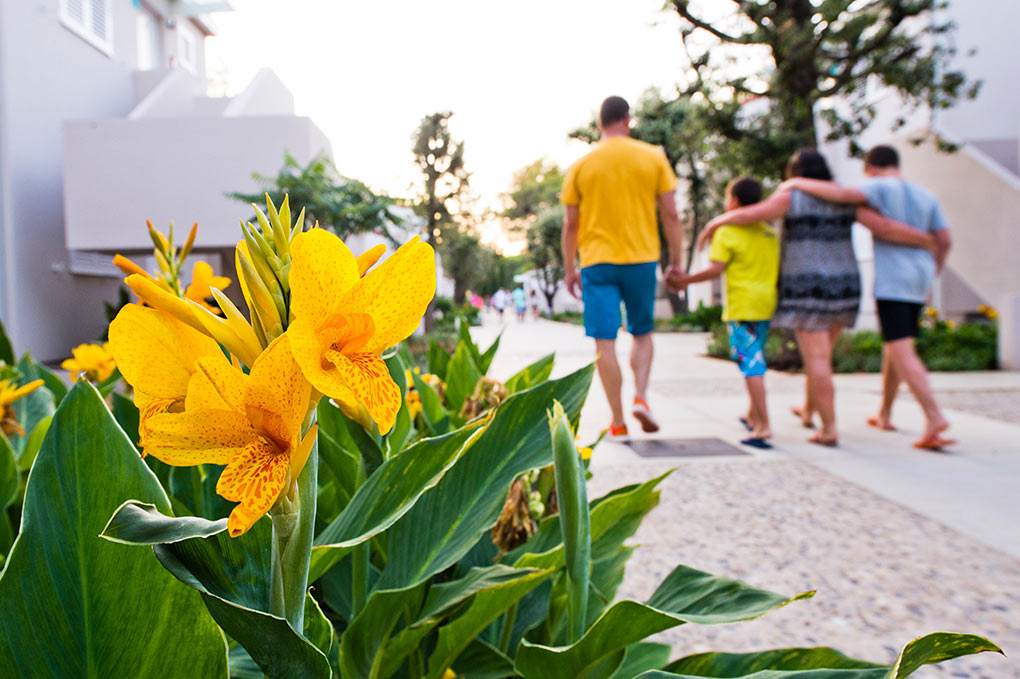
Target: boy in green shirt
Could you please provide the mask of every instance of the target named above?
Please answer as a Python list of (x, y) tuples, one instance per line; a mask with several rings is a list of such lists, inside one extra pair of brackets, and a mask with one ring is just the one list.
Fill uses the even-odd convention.
[[(775, 231), (765, 222), (747, 226), (722, 226), (712, 240), (709, 267), (693, 274), (668, 276), (667, 283), (675, 292), (691, 284), (717, 278), (725, 272), (726, 288), (723, 320), (727, 322), (732, 356), (738, 363), (747, 387), (750, 403), (748, 414), (742, 421), (752, 434), (740, 443), (759, 448), (772, 448), (768, 440), (772, 436), (767, 411), (764, 378), (766, 363), (764, 350), (771, 318), (776, 308), (779, 261), (779, 242)], [(762, 197), (762, 185), (754, 177), (742, 177), (730, 182), (726, 189), (725, 207), (727, 211), (759, 202)]]

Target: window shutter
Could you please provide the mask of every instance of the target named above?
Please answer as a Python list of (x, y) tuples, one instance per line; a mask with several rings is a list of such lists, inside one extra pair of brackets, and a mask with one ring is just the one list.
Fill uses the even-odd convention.
[(85, 8), (83, 2), (86, 0), (64, 0), (64, 9), (69, 19), (81, 25), (85, 25)]
[(104, 42), (109, 40), (107, 20), (107, 0), (90, 0), (91, 4), (91, 28), (92, 32), (99, 40)]

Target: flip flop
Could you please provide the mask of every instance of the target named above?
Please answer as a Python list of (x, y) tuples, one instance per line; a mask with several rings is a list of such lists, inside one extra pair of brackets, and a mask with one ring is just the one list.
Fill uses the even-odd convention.
[(942, 447), (957, 443), (955, 439), (946, 439), (937, 435), (929, 437), (925, 437), (913, 443), (913, 447), (917, 449), (935, 451), (941, 451)]
[(747, 418), (743, 417), (738, 417), (739, 421), (745, 428), (749, 432), (753, 431), (753, 428)]
[(808, 442), (817, 445), (833, 448), (838, 447), (838, 439), (825, 440), (820, 437), (821, 436), (817, 434), (807, 439)]
[(741, 444), (760, 449), (772, 449), (773, 445), (764, 438), (749, 437), (740, 441)]
[(890, 424), (886, 425), (882, 425), (877, 417), (872, 416), (872, 417), (867, 418), (867, 424), (872, 427), (873, 427), (882, 431), (897, 431), (897, 428), (893, 425)]
[(805, 422), (803, 418), (803, 408), (795, 406), (791, 408), (791, 412), (800, 420), (803, 427), (809, 429), (814, 429), (815, 425), (813, 421)]

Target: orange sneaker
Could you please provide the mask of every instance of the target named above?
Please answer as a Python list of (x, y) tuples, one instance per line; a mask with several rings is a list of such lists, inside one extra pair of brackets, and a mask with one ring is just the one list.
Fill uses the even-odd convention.
[(659, 425), (652, 415), (651, 411), (646, 401), (640, 398), (635, 398), (632, 409), (632, 414), (641, 424), (643, 432), (652, 433), (659, 431)]
[(605, 438), (611, 441), (621, 443), (627, 443), (630, 439), (626, 425), (617, 425), (611, 424), (604, 432)]

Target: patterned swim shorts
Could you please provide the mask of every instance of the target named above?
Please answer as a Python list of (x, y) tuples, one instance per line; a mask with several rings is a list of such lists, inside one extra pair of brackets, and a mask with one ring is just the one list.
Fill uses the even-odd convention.
[(764, 375), (766, 371), (765, 346), (770, 325), (769, 321), (731, 321), (727, 322), (731, 352), (731, 358), (738, 363), (740, 369), (745, 378), (760, 376)]

